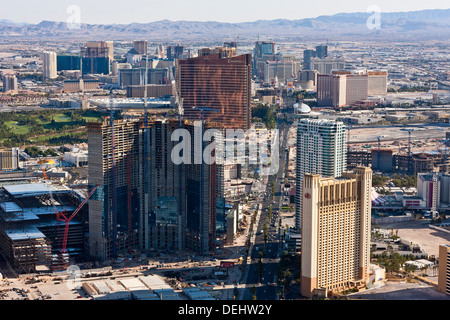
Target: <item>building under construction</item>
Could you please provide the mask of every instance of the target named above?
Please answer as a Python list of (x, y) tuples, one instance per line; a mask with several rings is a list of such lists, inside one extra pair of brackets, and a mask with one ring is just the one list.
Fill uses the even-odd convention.
[(75, 257), (83, 253), (85, 249), (85, 229), (87, 225), (87, 210), (81, 210), (79, 215), (68, 223), (66, 252), (62, 252), (62, 248), (65, 230), (65, 224), (58, 221), (57, 216), (61, 213), (70, 214), (75, 211), (83, 200), (84, 195), (80, 190), (75, 191), (68, 188), (40, 183), (34, 184), (5, 185), (0, 190), (0, 253), (17, 274), (38, 272), (40, 266), (55, 271), (67, 268), (69, 261), (69, 257)]
[(347, 166), (349, 169), (354, 168), (360, 165), (371, 167), (375, 171), (391, 173), (414, 174), (432, 172), (437, 169), (441, 172), (448, 172), (450, 157), (446, 156), (444, 152), (415, 152), (410, 154), (406, 153), (396, 153), (390, 149), (373, 149), (370, 151), (360, 150), (354, 151), (356, 150), (349, 151), (347, 155)]
[(131, 121), (115, 121), (112, 127), (110, 121), (88, 124), (89, 156), (89, 186), (99, 185), (98, 190), (91, 200), (89, 208), (89, 239), (91, 256), (101, 260), (115, 257), (119, 251), (127, 249), (156, 250), (174, 250), (179, 251), (185, 249), (198, 254), (208, 255), (215, 249), (216, 171), (215, 164), (195, 164), (196, 151), (193, 138), (183, 152), (187, 152), (188, 163), (175, 164), (171, 157), (173, 148), (181, 142), (171, 140), (174, 131), (180, 127), (194, 137), (197, 124), (187, 121), (166, 120), (152, 118), (147, 121), (143, 119)]

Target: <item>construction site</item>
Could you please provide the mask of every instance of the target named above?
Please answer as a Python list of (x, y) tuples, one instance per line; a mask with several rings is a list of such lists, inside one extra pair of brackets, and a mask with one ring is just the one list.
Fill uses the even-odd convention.
[(398, 126), (367, 127), (361, 128), (349, 128), (348, 133), (348, 167), (352, 168), (358, 165), (369, 166), (378, 171), (390, 173), (406, 173), (413, 174), (434, 171), (436, 167), (440, 172), (444, 172), (448, 171), (450, 155), (449, 154), (449, 139), (448, 124), (430, 124), (425, 126), (410, 126), (412, 127)]
[[(7, 260), (11, 267), (17, 274), (64, 270), (69, 266), (69, 255), (75, 257), (83, 253), (85, 249), (85, 234), (87, 223), (87, 210), (79, 206), (84, 203), (86, 196), (81, 190), (74, 190), (64, 186), (41, 183), (25, 183), (21, 184), (3, 186), (0, 190), (1, 201), (0, 206), (0, 253)], [(76, 213), (71, 219), (66, 217)]]

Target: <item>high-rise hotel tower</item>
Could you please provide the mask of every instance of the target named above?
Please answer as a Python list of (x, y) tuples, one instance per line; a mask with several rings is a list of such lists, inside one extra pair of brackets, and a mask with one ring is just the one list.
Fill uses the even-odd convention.
[(300, 119), (298, 126), (297, 136), (296, 179), (296, 213), (295, 218), (296, 228), (299, 233), (301, 229), (302, 193), (302, 182), (305, 174), (319, 174), (326, 177), (340, 177), (346, 169), (346, 160), (347, 140), (346, 129), (343, 123), (331, 120), (307, 119)]
[(346, 289), (364, 287), (367, 281), (370, 259), (371, 205), (372, 169), (364, 167), (358, 167), (352, 172), (346, 172), (342, 174), (342, 178), (327, 178), (312, 174), (306, 174), (303, 181), (302, 224), (301, 290), (302, 295), (311, 298), (316, 295), (325, 297), (331, 292), (340, 292)]

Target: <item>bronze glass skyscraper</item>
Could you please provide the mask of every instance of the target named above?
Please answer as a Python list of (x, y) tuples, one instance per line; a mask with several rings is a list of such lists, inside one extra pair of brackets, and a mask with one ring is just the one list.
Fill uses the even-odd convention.
[(202, 120), (201, 109), (204, 113), (204, 120), (207, 122), (216, 122), (220, 127), (232, 129), (241, 129), (246, 130), (250, 128), (250, 102), (251, 80), (251, 54), (246, 54), (238, 56), (225, 58), (221, 58), (219, 54), (212, 54), (194, 58), (177, 60), (177, 84), (180, 96), (183, 100), (184, 112), (184, 118), (188, 120)]

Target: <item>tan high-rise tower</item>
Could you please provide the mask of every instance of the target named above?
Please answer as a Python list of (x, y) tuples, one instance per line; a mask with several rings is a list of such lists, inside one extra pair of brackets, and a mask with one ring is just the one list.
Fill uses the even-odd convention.
[(438, 286), (438, 291), (448, 294), (446, 295), (450, 295), (450, 246), (449, 244), (439, 245), (439, 269)]
[(370, 261), (371, 203), (372, 169), (358, 166), (354, 171), (344, 173), (342, 178), (323, 178), (319, 175), (309, 174), (304, 175), (302, 210), (302, 229), (301, 294), (306, 297), (312, 297), (316, 295), (326, 295), (331, 292), (338, 292), (350, 288), (365, 285), (368, 275), (368, 269)]

